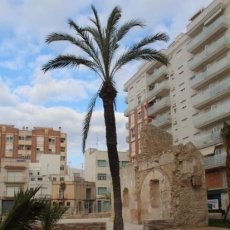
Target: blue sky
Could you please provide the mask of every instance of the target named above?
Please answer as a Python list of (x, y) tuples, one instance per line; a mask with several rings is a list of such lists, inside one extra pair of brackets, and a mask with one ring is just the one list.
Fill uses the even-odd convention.
[[(88, 102), (100, 85), (100, 81), (95, 74), (82, 67), (75, 69), (61, 69), (42, 74), (41, 69), (42, 65), (59, 54), (70, 53), (78, 54), (79, 50), (65, 42), (59, 42), (48, 45), (44, 42), (47, 35), (52, 32), (63, 32), (72, 33), (67, 24), (67, 19), (70, 18), (80, 25), (90, 24), (88, 18), (92, 16), (91, 3), (96, 6), (103, 23), (105, 23), (108, 14), (115, 5), (121, 6), (123, 12), (121, 22), (136, 18), (142, 18), (146, 24), (145, 29), (134, 29), (123, 41), (121, 45), (124, 48), (148, 34), (159, 32), (167, 32), (171, 40), (166, 44), (155, 43), (155, 48), (167, 47), (180, 32), (186, 32), (186, 26), (189, 22), (189, 18), (199, 9), (206, 6), (212, 2), (211, 0), (163, 0), (159, 1), (153, 0), (144, 0), (140, 1), (132, 0), (47, 0), (1, 0), (0, 5), (0, 106), (0, 124), (13, 124), (19, 128), (25, 126), (31, 129), (35, 126), (47, 126), (56, 129), (61, 125), (62, 131), (68, 133), (68, 163), (73, 167), (80, 167), (84, 159), (81, 149), (81, 134), (82, 122)], [(127, 119), (122, 113), (127, 106), (124, 101), (126, 94), (123, 90), (123, 85), (136, 71), (140, 63), (134, 62), (124, 67), (117, 75), (116, 79), (118, 91), (117, 108), (116, 114), (118, 141), (118, 150), (125, 151), (128, 147), (124, 137), (128, 135), (124, 127)], [(86, 148), (97, 147), (101, 149), (106, 149), (102, 106), (99, 100), (94, 113)]]

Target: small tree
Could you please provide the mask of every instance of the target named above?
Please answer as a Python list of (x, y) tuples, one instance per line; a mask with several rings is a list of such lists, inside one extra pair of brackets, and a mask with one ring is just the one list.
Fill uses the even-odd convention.
[(63, 207), (58, 205), (54, 205), (52, 208), (51, 201), (49, 201), (46, 205), (44, 211), (43, 211), (41, 220), (42, 228), (44, 230), (52, 230), (58, 221), (59, 220), (60, 220), (62, 216), (68, 208), (69, 207)]
[(61, 182), (60, 187), (61, 192), (62, 190), (62, 205), (64, 205), (64, 201), (65, 197), (64, 198), (64, 193), (66, 189), (66, 185), (65, 182)]

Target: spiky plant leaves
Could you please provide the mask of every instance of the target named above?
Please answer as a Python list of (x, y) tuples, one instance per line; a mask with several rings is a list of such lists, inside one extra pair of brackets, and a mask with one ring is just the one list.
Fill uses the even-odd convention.
[(39, 199), (35, 198), (35, 196), (40, 187), (38, 187), (34, 189), (26, 189), (24, 192), (22, 188), (16, 193), (15, 192), (14, 200), (14, 204), (7, 214), (5, 218), (3, 218), (3, 220), (1, 224), (0, 230), (30, 230), (32, 225), (33, 224), (41, 219), (42, 215), (42, 211), (43, 211), (47, 203), (47, 199)]

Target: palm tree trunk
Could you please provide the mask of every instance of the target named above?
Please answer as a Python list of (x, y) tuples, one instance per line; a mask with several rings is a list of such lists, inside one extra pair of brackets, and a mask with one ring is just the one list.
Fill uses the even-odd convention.
[(115, 212), (114, 220), (114, 224), (113, 229), (116, 230), (123, 230), (124, 226), (122, 214), (121, 188), (120, 182), (119, 167), (119, 160), (117, 148), (117, 143), (116, 126), (115, 121), (114, 104), (114, 100), (116, 96), (117, 92), (113, 87), (109, 84), (104, 83), (100, 93), (100, 97), (102, 98), (104, 109), (104, 116), (106, 131), (106, 137), (110, 170), (112, 178), (113, 193), (114, 205), (114, 214)]

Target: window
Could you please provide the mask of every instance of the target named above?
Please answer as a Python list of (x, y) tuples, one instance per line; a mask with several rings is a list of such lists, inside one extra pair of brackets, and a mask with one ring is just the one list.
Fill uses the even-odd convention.
[(65, 161), (65, 156), (61, 156), (60, 159), (61, 161)]
[(97, 160), (97, 166), (100, 167), (106, 167), (106, 160)]
[(31, 181), (35, 181), (35, 178), (30, 178)]
[(101, 195), (107, 194), (107, 188), (105, 187), (98, 187), (98, 194), (103, 194)]
[(179, 59), (182, 55), (182, 53), (180, 49), (176, 54), (176, 58)]
[(61, 138), (60, 141), (61, 143), (65, 143), (65, 138)]
[(135, 137), (135, 129), (133, 127), (131, 130), (131, 137)]
[(138, 106), (141, 102), (141, 95), (138, 95), (137, 98)]
[(53, 177), (53, 181), (56, 181), (56, 177)]
[(44, 179), (42, 177), (38, 177), (38, 181), (42, 181)]
[(139, 111), (138, 114), (138, 119), (139, 121), (142, 117), (141, 111)]
[(19, 136), (19, 140), (24, 140), (25, 138), (25, 136)]
[(60, 170), (64, 170), (65, 167), (62, 165), (60, 166)]
[(122, 161), (121, 163), (121, 167), (123, 167), (127, 165), (128, 163), (129, 165), (129, 161)]
[(60, 177), (60, 181), (64, 181), (64, 177)]
[(6, 142), (8, 143), (12, 143), (13, 141), (13, 135), (6, 135)]
[(61, 147), (61, 152), (65, 152), (65, 147)]
[(67, 206), (70, 207), (70, 202), (67, 202)]
[(55, 144), (55, 138), (49, 138), (49, 144)]
[(99, 173), (98, 176), (98, 180), (106, 180), (106, 174), (102, 173)]
[(142, 123), (138, 123), (138, 132), (140, 133), (142, 127)]

